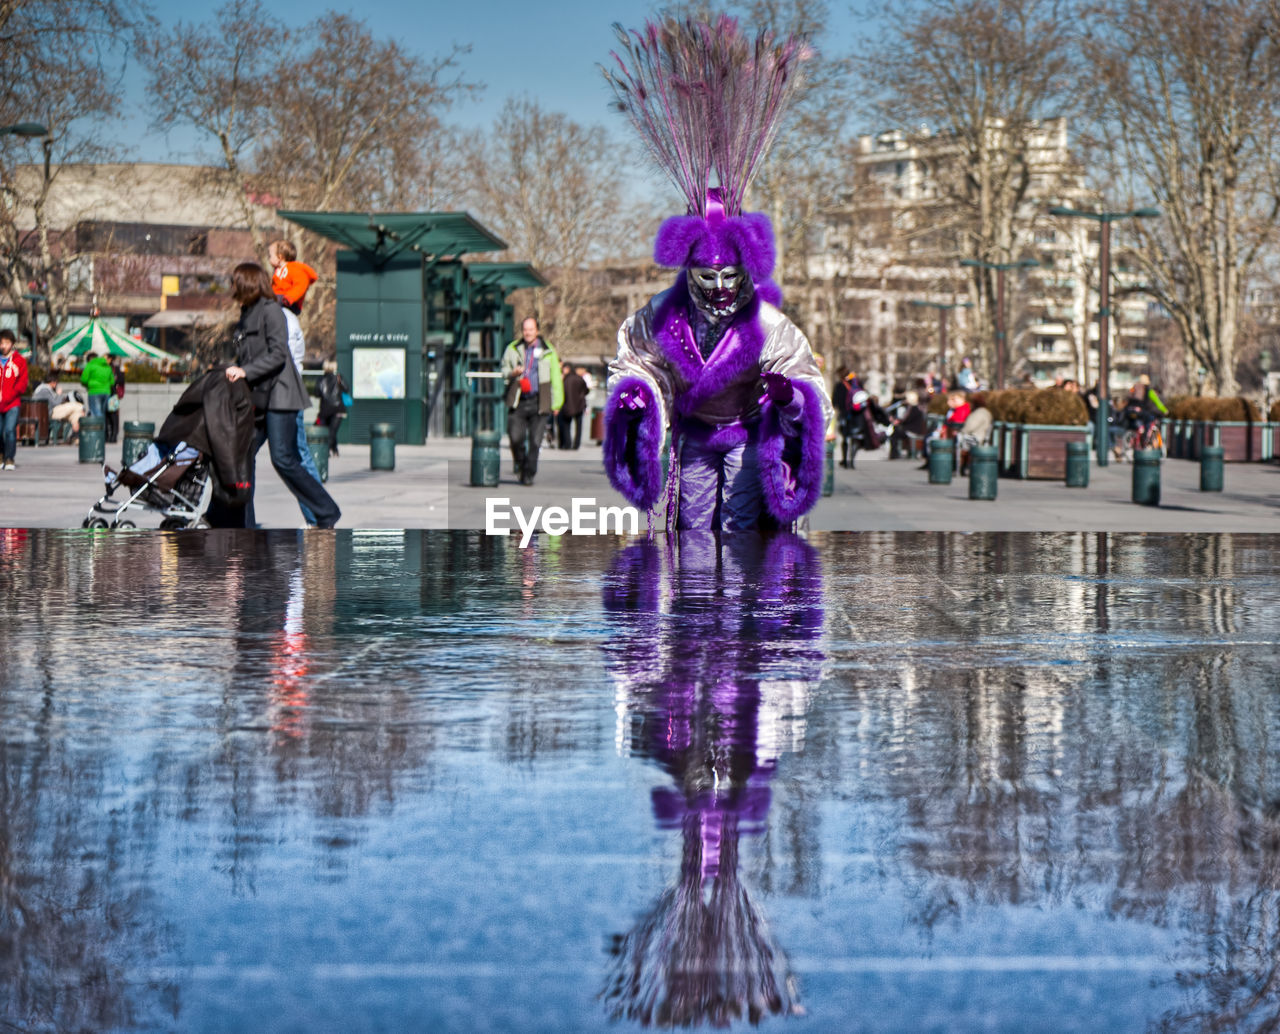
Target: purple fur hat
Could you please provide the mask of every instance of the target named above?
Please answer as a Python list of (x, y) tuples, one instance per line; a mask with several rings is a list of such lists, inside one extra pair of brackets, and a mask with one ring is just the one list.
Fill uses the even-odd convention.
[(705, 218), (695, 213), (667, 218), (660, 227), (655, 241), (654, 257), (657, 264), (670, 268), (710, 267), (730, 265), (741, 266), (757, 285), (767, 281), (772, 273), (776, 258), (773, 231), (768, 218), (760, 213), (747, 213), (734, 217), (726, 215), (719, 188), (712, 188), (707, 193), (707, 214)]

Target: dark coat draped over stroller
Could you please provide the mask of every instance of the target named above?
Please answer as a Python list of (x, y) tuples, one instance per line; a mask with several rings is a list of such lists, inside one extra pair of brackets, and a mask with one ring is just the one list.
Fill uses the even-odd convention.
[(223, 365), (208, 371), (186, 389), (160, 429), (156, 440), (170, 443), (185, 442), (210, 458), (214, 474), (213, 483), (215, 498), (224, 505), (243, 506), (251, 493), (251, 452), (255, 433), (253, 401), (246, 381), (227, 381)]

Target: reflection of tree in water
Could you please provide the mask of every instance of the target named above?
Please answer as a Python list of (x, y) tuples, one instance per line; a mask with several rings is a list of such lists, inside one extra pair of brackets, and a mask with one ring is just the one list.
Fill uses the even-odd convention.
[(0, 622), (9, 632), (0, 639), (0, 714), (5, 715), (5, 735), (0, 741), (0, 1028), (20, 1030), (95, 1030), (160, 1025), (177, 1014), (176, 989), (168, 981), (138, 979), (166, 949), (169, 934), (157, 925), (148, 894), (133, 877), (156, 846), (159, 807), (153, 794), (130, 798), (128, 810), (120, 807), (111, 756), (116, 747), (101, 739), (67, 736), (80, 693), (74, 671), (54, 674), (31, 655), (38, 649), (44, 610), (32, 608), (25, 586), (49, 573), (33, 567), (33, 550), (42, 549), (43, 536), (0, 536)]
[(622, 741), (631, 752), (652, 759), (671, 777), (672, 784), (653, 790), (654, 811), (660, 826), (682, 831), (682, 860), (679, 878), (627, 934), (615, 937), (610, 975), (602, 996), (612, 1016), (657, 1026), (726, 1025), (735, 1020), (802, 1013), (796, 985), (785, 955), (739, 877), (739, 837), (763, 830), (770, 802), (770, 781), (783, 749), (799, 749), (809, 682), (820, 678), (822, 615), (817, 557), (806, 543), (794, 537), (714, 536), (683, 533), (664, 582), (662, 548), (646, 541), (620, 553), (607, 577), (604, 598), (616, 631), (607, 652), (625, 714)]
[(913, 871), (928, 876), (919, 896), (914, 919), (926, 930), (947, 917), (964, 923), (966, 903), (1054, 908), (1090, 907), (1179, 933), (1178, 983), (1183, 1004), (1160, 1019), (1163, 1030), (1272, 1031), (1280, 1025), (1280, 828), (1272, 744), (1278, 731), (1266, 675), (1245, 658), (1215, 650), (1166, 656), (1151, 650), (1106, 657), (1096, 677), (1082, 682), (1063, 673), (1012, 667), (965, 672), (949, 667), (922, 672), (910, 705), (886, 701), (901, 726), (910, 730), (912, 747), (880, 760), (881, 778), (868, 780), (902, 803), (905, 828), (896, 834)]

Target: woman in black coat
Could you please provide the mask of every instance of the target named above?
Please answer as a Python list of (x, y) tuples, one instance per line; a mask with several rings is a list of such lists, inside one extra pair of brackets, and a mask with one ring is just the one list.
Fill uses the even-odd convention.
[[(341, 516), (339, 508), (320, 483), (303, 468), (297, 444), (297, 413), (307, 406), (309, 399), (289, 352), (285, 318), (274, 296), (270, 275), (256, 263), (242, 263), (232, 273), (233, 296), (242, 308), (235, 334), (235, 364), (226, 368), (226, 377), (233, 382), (243, 378), (248, 384), (254, 401), (257, 426), (253, 455), (267, 442), (273, 467), (296, 498), (314, 513), (317, 527), (332, 528)], [(256, 527), (252, 495), (244, 511), (245, 527)]]

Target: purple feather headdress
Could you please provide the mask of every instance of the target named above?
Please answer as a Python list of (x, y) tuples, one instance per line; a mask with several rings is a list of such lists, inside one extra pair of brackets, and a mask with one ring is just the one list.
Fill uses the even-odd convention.
[(627, 115), (659, 167), (671, 178), (688, 203), (688, 215), (668, 220), (659, 232), (655, 255), (659, 264), (672, 266), (742, 262), (756, 281), (766, 278), (774, 265), (772, 234), (765, 216), (743, 216), (745, 194), (779, 130), (784, 111), (802, 83), (801, 63), (813, 54), (805, 41), (792, 35), (779, 42), (767, 31), (748, 39), (734, 18), (722, 15), (713, 22), (671, 18), (646, 24), (644, 32), (630, 32), (615, 24), (622, 50), (611, 53), (617, 69), (602, 69), (616, 97), (616, 108)]
[(615, 24), (622, 51), (612, 53), (617, 70), (603, 69), (616, 98), (616, 108), (627, 114), (661, 169), (671, 178), (689, 203), (690, 213), (706, 217), (711, 173), (716, 175), (727, 217), (741, 216), (746, 190), (777, 134), (784, 111), (802, 83), (801, 63), (813, 53), (802, 39), (790, 36), (780, 42), (767, 31), (748, 39), (735, 19), (722, 15), (712, 23), (674, 18), (647, 24), (643, 33), (628, 31)]

